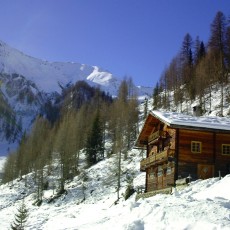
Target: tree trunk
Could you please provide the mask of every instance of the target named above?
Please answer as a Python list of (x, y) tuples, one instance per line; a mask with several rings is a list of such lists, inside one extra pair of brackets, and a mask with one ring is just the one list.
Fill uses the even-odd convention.
[(120, 193), (120, 186), (121, 172), (121, 151), (119, 151), (118, 156), (118, 177), (117, 192), (117, 201), (119, 201), (120, 196), (119, 191)]

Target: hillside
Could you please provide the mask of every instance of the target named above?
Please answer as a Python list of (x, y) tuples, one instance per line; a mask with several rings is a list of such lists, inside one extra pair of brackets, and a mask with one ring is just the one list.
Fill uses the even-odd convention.
[[(121, 198), (116, 206), (117, 194), (117, 156), (112, 154), (110, 158), (106, 158), (88, 169), (85, 169), (85, 154), (81, 151), (80, 160), (80, 174), (66, 183), (66, 193), (55, 199), (56, 192), (53, 188), (52, 181), (55, 181), (55, 177), (49, 175), (49, 188), (43, 192), (43, 203), (39, 206), (35, 205), (37, 187), (34, 183), (33, 174), (26, 175), (27, 187), (25, 187), (25, 177), (21, 180), (17, 179), (5, 185), (0, 185), (0, 222), (1, 229), (9, 229), (10, 224), (14, 221), (15, 214), (23, 199), (29, 211), (29, 215), (26, 225), (26, 229), (57, 229), (61, 230), (68, 229), (90, 229), (94, 230), (121, 229), (135, 230), (152, 229), (211, 229), (230, 229), (230, 189), (229, 185), (230, 181), (230, 176), (228, 175), (220, 180), (216, 178), (205, 180), (192, 181), (185, 189), (179, 191), (173, 190), (172, 195), (159, 195), (149, 198), (135, 201), (136, 192), (127, 200), (124, 199), (124, 195), (129, 184), (132, 184), (135, 190), (139, 187), (144, 185), (145, 181), (145, 173), (140, 173), (139, 166), (144, 153), (138, 150), (132, 149), (128, 154), (127, 160), (122, 160), (122, 164), (121, 189), (120, 194)], [(111, 143), (107, 141), (106, 148), (110, 149)], [(144, 103), (140, 108), (142, 114), (144, 109)], [(152, 101), (149, 101), (149, 108), (151, 107)], [(58, 170), (56, 175), (58, 178)]]
[[(217, 178), (192, 182), (188, 187), (180, 191), (176, 191), (171, 195), (157, 195), (148, 199), (135, 201), (135, 194), (125, 201), (123, 197), (118, 204), (114, 205), (116, 198), (116, 175), (113, 171), (116, 159), (113, 157), (99, 163), (85, 171), (88, 180), (82, 180), (83, 174), (75, 177), (73, 181), (67, 184), (67, 194), (63, 195), (52, 203), (47, 202), (52, 196), (53, 190), (49, 189), (44, 192), (44, 201), (40, 207), (33, 205), (35, 188), (30, 177), (33, 175), (28, 175), (28, 187), (24, 188), (24, 180), (21, 181), (15, 180), (12, 185), (0, 185), (0, 225), (3, 230), (8, 229), (14, 219), (14, 215), (21, 203), (22, 198), (24, 198), (26, 206), (29, 210), (29, 216), (26, 225), (26, 229), (57, 229), (61, 230), (68, 229), (90, 229), (94, 230), (121, 229), (137, 230), (148, 229), (199, 229), (203, 228), (208, 229), (230, 229), (230, 207), (229, 203), (230, 197), (230, 177), (229, 175), (221, 180)], [(128, 160), (122, 164), (122, 193), (124, 193), (127, 185), (127, 174), (134, 176), (134, 189), (144, 183), (144, 174), (139, 174), (139, 161), (141, 157), (140, 151), (132, 150), (129, 154)]]
[[(60, 99), (63, 89), (65, 89), (76, 84), (75, 82), (84, 81), (92, 87), (99, 87), (101, 91), (103, 91), (114, 97), (118, 96), (118, 90), (122, 80), (115, 76), (111, 73), (96, 66), (91, 66), (84, 64), (69, 62), (51, 62), (38, 59), (27, 55), (11, 47), (2, 41), (0, 41), (0, 128), (0, 155), (6, 155), (9, 150), (14, 150), (24, 131), (28, 131), (37, 115), (44, 112), (45, 103), (52, 103)], [(152, 87), (133, 86), (135, 89), (138, 95), (141, 100), (152, 95)]]

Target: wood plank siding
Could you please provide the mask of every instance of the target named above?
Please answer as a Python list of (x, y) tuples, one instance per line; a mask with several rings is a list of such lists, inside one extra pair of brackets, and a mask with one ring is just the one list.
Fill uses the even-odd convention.
[(154, 166), (147, 169), (147, 191), (152, 191), (158, 189), (160, 189), (172, 186), (174, 183), (174, 165), (173, 163), (170, 163), (156, 167), (154, 167)]
[(222, 176), (230, 173), (230, 154), (228, 155), (226, 155), (222, 154), (222, 146), (226, 144), (229, 145), (230, 145), (230, 136), (229, 134), (225, 134), (217, 133), (216, 136), (216, 150), (215, 175), (218, 175), (220, 170)]
[(151, 113), (150, 113), (137, 140), (136, 145), (139, 148), (146, 149), (146, 156), (140, 163), (140, 170), (146, 172), (146, 184), (145, 188), (147, 193), (148, 192), (159, 189), (163, 189), (175, 185), (175, 180), (188, 177), (194, 180), (201, 178), (202, 179), (219, 176), (219, 171), (222, 177), (230, 173), (230, 130), (222, 130), (219, 128), (195, 127), (191, 125), (187, 126), (183, 123), (170, 124), (167, 118), (158, 117)]
[[(213, 163), (213, 134), (211, 133), (198, 131), (184, 130), (181, 129), (179, 133), (179, 156), (178, 160), (183, 162), (200, 163)], [(193, 153), (191, 150), (191, 143), (192, 141), (201, 143), (201, 152), (199, 153)]]

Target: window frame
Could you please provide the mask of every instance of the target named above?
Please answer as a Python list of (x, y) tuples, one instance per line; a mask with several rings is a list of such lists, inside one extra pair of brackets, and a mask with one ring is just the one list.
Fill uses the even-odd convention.
[[(202, 153), (202, 142), (198, 141), (191, 141), (191, 152), (194, 153)], [(199, 149), (201, 150), (197, 151), (198, 144), (199, 145)], [(194, 144), (195, 146), (193, 149)]]
[[(226, 156), (230, 156), (230, 148), (230, 144), (222, 144), (221, 153), (221, 154)], [(224, 147), (228, 147), (229, 149), (226, 150), (229, 152), (229, 153), (224, 153)]]

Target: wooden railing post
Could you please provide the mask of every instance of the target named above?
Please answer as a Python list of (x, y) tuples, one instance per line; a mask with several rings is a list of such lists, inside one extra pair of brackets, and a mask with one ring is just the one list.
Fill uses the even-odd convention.
[(160, 161), (168, 161), (168, 158), (170, 154), (170, 150), (169, 148), (159, 153), (155, 153), (154, 155), (150, 155), (150, 156), (142, 160), (141, 160), (140, 164), (141, 164), (140, 168), (144, 170), (146, 167), (153, 163), (155, 164), (156, 163)]

